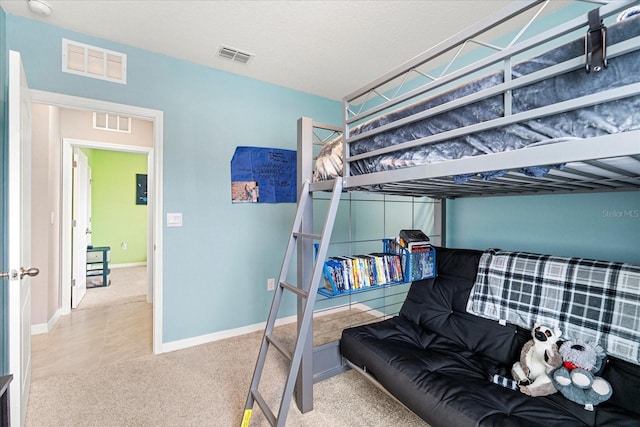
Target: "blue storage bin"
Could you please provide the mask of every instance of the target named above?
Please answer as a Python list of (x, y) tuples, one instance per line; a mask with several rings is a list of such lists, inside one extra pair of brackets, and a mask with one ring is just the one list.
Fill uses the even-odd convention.
[(410, 252), (407, 248), (401, 247), (395, 239), (383, 239), (384, 251), (388, 253), (400, 254), (404, 280), (406, 282), (411, 282), (424, 279), (433, 278), (436, 276), (436, 253), (433, 247), (426, 251)]

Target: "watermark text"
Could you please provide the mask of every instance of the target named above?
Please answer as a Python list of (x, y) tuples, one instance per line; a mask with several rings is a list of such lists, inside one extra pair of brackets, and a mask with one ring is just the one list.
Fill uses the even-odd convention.
[(640, 218), (640, 210), (636, 209), (637, 210), (602, 210), (601, 214), (603, 218), (612, 218), (616, 219), (627, 218)]

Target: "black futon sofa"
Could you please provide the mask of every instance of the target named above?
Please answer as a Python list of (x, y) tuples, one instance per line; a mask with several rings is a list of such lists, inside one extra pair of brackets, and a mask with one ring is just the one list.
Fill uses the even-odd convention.
[(504, 326), (495, 321), (469, 314), (466, 309), (469, 294), (476, 278), (479, 260), (483, 252), (474, 250), (436, 248), (437, 278), (413, 282), (398, 316), (376, 323), (345, 329), (340, 344), (343, 357), (369, 375), (408, 408), (434, 427), (495, 426), (640, 426), (640, 366), (611, 356), (600, 375), (609, 381), (613, 389), (613, 395), (609, 400), (598, 405), (591, 411), (557, 393), (542, 397), (530, 397), (518, 391), (498, 385), (490, 381), (491, 375), (498, 374), (510, 377), (511, 365), (518, 360), (522, 345), (531, 338), (531, 331), (508, 323)]

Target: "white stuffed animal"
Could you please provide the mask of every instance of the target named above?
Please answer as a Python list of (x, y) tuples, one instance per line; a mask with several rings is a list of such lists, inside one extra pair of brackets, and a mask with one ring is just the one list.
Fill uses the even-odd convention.
[(532, 332), (533, 339), (525, 343), (521, 351), (520, 360), (513, 365), (512, 370), (513, 377), (519, 384), (520, 391), (525, 394), (532, 396), (542, 396), (552, 394), (557, 391), (549, 375), (552, 371), (562, 365), (562, 358), (558, 349), (557, 342), (562, 333), (558, 328), (553, 329), (543, 325), (536, 325)]

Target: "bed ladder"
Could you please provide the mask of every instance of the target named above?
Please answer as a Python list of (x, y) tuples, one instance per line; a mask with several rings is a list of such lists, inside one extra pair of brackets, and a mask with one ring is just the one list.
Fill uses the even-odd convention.
[[(303, 351), (312, 325), (314, 304), (328, 249), (330, 239), (342, 191), (342, 178), (337, 178), (334, 184), (331, 200), (326, 215), (322, 231), (320, 235), (303, 233), (302, 228), (305, 211), (313, 199), (309, 189), (310, 185), (309, 181), (304, 181), (291, 234), (284, 258), (278, 282), (268, 317), (243, 416), (241, 427), (248, 427), (254, 402), (258, 404), (271, 426), (284, 427), (301, 363)], [(271, 345), (281, 353), (290, 363), (287, 380), (280, 400), (280, 404), (277, 415), (272, 411), (258, 390), (261, 377), (266, 360), (267, 352)], [(272, 335), (284, 291), (290, 291), (297, 295), (304, 305), (301, 322), (298, 313), (298, 332), (293, 354)], [(303, 283), (302, 287), (284, 282), (288, 276), (297, 243), (301, 243), (302, 239), (319, 240), (318, 248), (310, 283)]]

